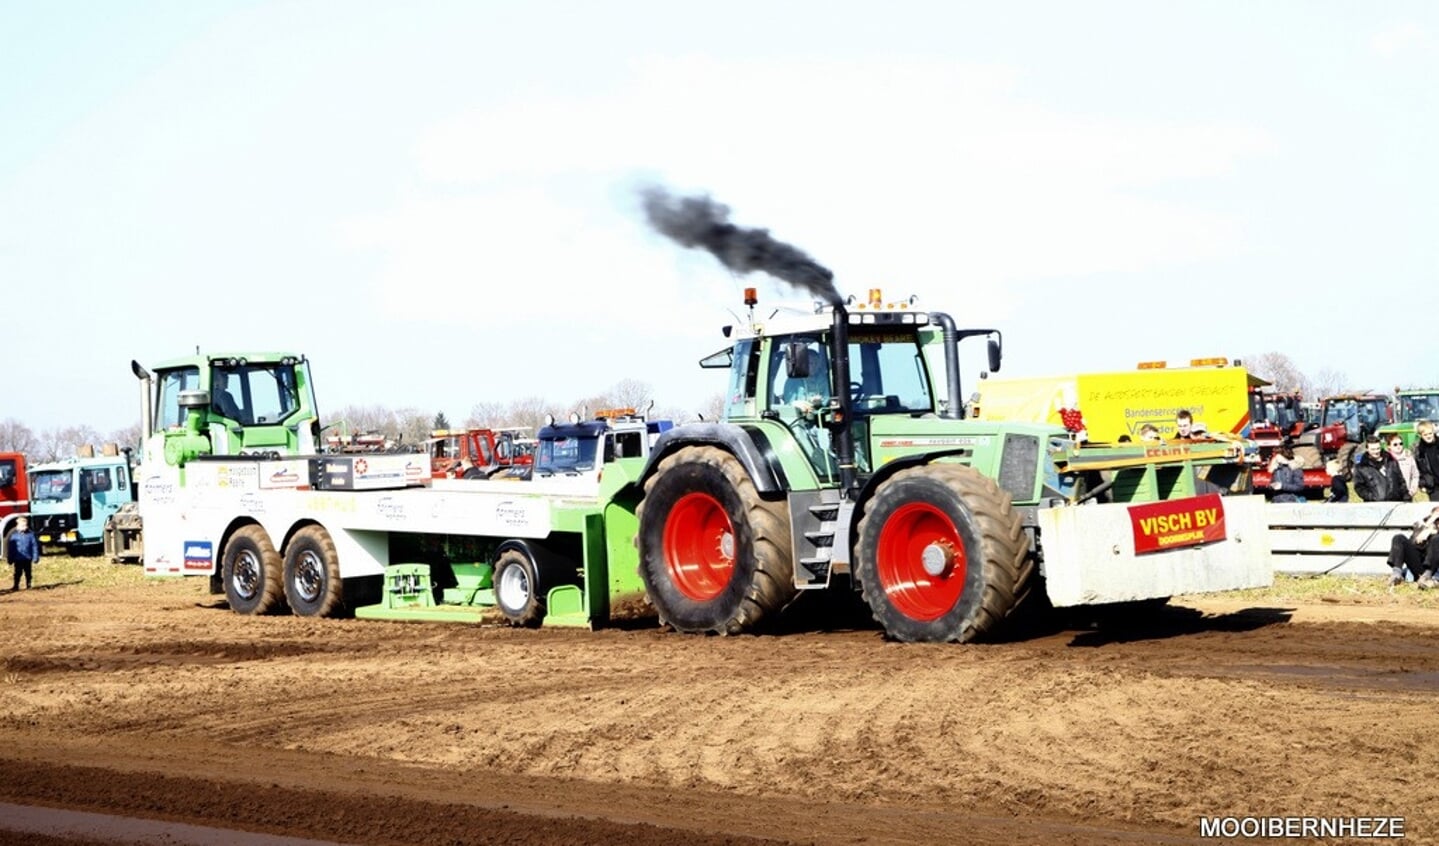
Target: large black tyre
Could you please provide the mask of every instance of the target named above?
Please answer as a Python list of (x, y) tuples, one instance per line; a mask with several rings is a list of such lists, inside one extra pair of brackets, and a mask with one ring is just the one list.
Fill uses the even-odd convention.
[(933, 464), (901, 471), (881, 484), (866, 505), (860, 526), (854, 569), (863, 595), (876, 619), (892, 639), (911, 642), (970, 642), (990, 633), (1026, 598), (1035, 566), (1018, 512), (1013, 508), (1011, 498), (990, 479), (963, 465)]
[(509, 548), (501, 553), (496, 562), (493, 575), (494, 594), (497, 605), (511, 625), (530, 628), (539, 628), (547, 611), (547, 592), (537, 563), (521, 549)]
[(287, 602), (295, 615), (310, 617), (328, 617), (338, 615), (344, 608), (343, 587), (337, 553), (332, 539), (326, 530), (318, 525), (310, 525), (296, 532), (287, 545), (284, 557), (284, 589)]
[(269, 614), (283, 609), (282, 562), (267, 533), (259, 525), (249, 525), (238, 530), (226, 541), (222, 557), (222, 578), (226, 599), (231, 609), (237, 613), (251, 615)]
[(680, 632), (737, 634), (756, 629), (767, 618), (772, 618), (795, 600), (790, 526), (785, 502), (763, 500), (740, 462), (728, 453), (714, 447), (686, 447), (665, 458), (645, 485), (645, 495), (638, 508), (640, 575), (661, 621)]

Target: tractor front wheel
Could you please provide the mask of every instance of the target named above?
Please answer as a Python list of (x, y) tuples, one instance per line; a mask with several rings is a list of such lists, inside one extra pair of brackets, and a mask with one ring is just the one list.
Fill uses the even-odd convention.
[(958, 465), (936, 464), (900, 471), (877, 487), (861, 518), (854, 568), (864, 599), (889, 636), (900, 641), (969, 642), (992, 632), (1026, 595), (1034, 567), (1019, 516), (1008, 496), (990, 479), (970, 468)]
[(686, 447), (664, 459), (645, 487), (645, 495), (638, 508), (640, 575), (661, 621), (681, 632), (735, 634), (750, 631), (788, 606), (796, 598), (791, 561), (791, 536), (785, 502), (763, 500), (741, 463), (726, 451), (708, 447)]

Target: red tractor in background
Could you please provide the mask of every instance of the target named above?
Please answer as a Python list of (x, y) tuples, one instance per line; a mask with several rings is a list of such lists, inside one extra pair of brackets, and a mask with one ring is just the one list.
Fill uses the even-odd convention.
[(1268, 463), (1276, 451), (1287, 440), (1294, 444), (1295, 455), (1304, 461), (1304, 498), (1309, 499), (1322, 499), (1332, 482), (1319, 449), (1306, 443), (1306, 432), (1314, 426), (1300, 392), (1271, 390), (1266, 387), (1250, 387), (1249, 401), (1250, 411), (1250, 438), (1258, 449), (1258, 465), (1252, 475), (1253, 486), (1258, 491), (1269, 491), (1272, 481)]
[(1368, 436), (1376, 434), (1380, 427), (1394, 421), (1394, 404), (1391, 396), (1373, 393), (1355, 393), (1329, 396), (1321, 399), (1317, 425), (1304, 433), (1303, 445), (1316, 448), (1324, 462), (1337, 462), (1338, 471), (1348, 477), (1352, 468), (1354, 451), (1361, 446)]
[(1304, 461), (1304, 496), (1308, 499), (1322, 499), (1335, 474), (1351, 478), (1354, 454), (1365, 438), (1394, 420), (1394, 403), (1388, 395), (1369, 393), (1338, 394), (1322, 398), (1317, 405), (1305, 402), (1300, 394), (1253, 388), (1250, 393), (1251, 438), (1259, 448), (1259, 464), (1252, 477), (1255, 490), (1267, 490), (1272, 480), (1267, 463), (1286, 437), (1293, 443), (1295, 456)]
[(508, 477), (524, 478), (533, 461), (533, 441), (521, 436), (530, 430), (526, 427), (500, 428), (475, 427), (461, 430), (433, 430), (429, 440), (432, 478), (460, 478), (464, 471), (462, 467), (466, 462), (478, 468), (486, 478), (503, 472)]

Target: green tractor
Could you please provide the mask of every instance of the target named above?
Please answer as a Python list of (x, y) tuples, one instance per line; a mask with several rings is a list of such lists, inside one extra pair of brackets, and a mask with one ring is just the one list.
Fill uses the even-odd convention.
[(885, 304), (875, 290), (865, 302), (833, 303), (756, 320), (754, 289), (746, 289), (746, 325), (725, 327), (731, 345), (701, 362), (704, 367), (729, 368), (725, 419), (676, 427), (657, 438), (641, 480), (644, 492), (637, 508), (639, 569), (648, 597), (663, 622), (681, 632), (735, 634), (763, 628), (805, 591), (847, 586), (858, 590), (887, 635), (902, 641), (972, 641), (991, 634), (1037, 589), (1055, 606), (1146, 600), (1179, 594), (1268, 585), (1272, 579), (1260, 497), (1222, 496), (1195, 473), (1198, 467), (1242, 464), (1238, 446), (1228, 443), (1084, 445), (1058, 426), (965, 419), (958, 347), (966, 337), (986, 338), (990, 372), (1001, 367), (1001, 334), (992, 329), (959, 329), (948, 314), (916, 310), (912, 301)]
[(1383, 438), (1396, 433), (1400, 435), (1407, 449), (1413, 450), (1418, 437), (1416, 429), (1418, 423), (1425, 420), (1439, 424), (1439, 389), (1406, 389), (1395, 391), (1395, 410), (1396, 414), (1394, 422), (1379, 427), (1376, 434)]

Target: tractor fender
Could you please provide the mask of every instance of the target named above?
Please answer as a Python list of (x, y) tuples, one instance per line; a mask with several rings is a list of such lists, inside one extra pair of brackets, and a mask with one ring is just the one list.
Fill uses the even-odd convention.
[(649, 456), (638, 483), (641, 489), (664, 458), (684, 447), (698, 445), (712, 445), (724, 449), (739, 460), (760, 493), (781, 493), (789, 490), (789, 484), (768, 437), (760, 427), (739, 424), (702, 422), (679, 426), (662, 433), (651, 447)]

